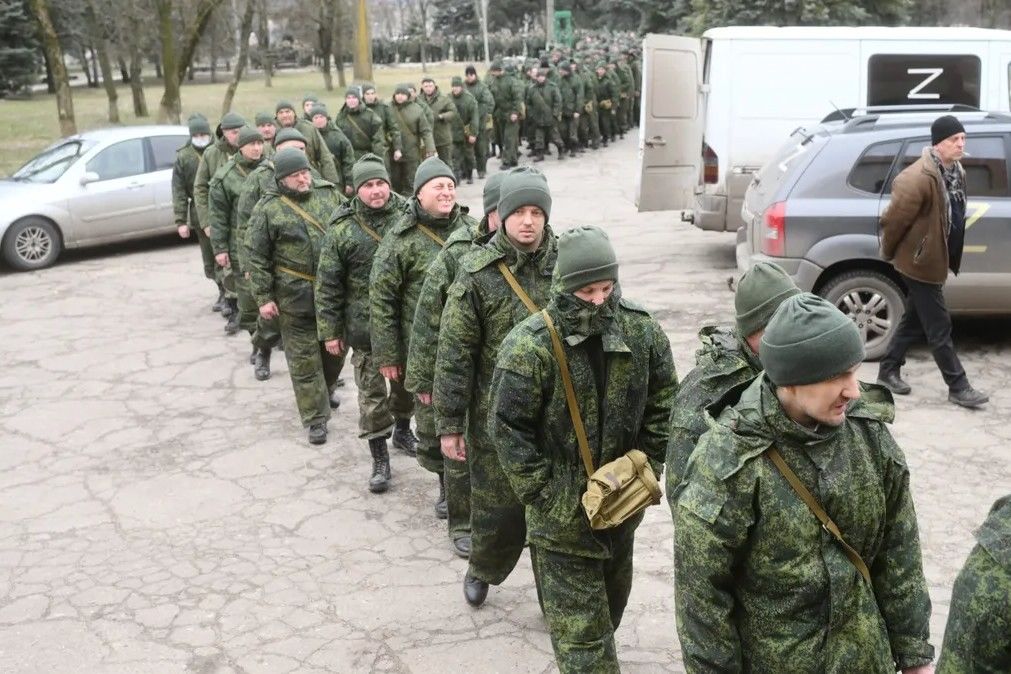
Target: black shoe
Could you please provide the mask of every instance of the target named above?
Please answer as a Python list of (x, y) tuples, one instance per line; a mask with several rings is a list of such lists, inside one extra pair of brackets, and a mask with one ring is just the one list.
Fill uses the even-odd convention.
[(533, 162), (540, 162), (544, 161), (545, 157), (543, 153), (539, 153), (533, 158)]
[(448, 519), (448, 508), (446, 500), (446, 494), (444, 476), (439, 474), (439, 494), (438, 499), (434, 506), (435, 513), (438, 519)]
[(575, 158), (577, 157), (577, 151), (576, 149), (572, 149), (571, 151), (570, 149), (570, 157)]
[(249, 364), (255, 364), (258, 351), (257, 347), (253, 346), (252, 349), (251, 353), (249, 357)]
[(329, 395), (329, 401), (328, 399), (329, 405), (331, 410), (339, 409), (341, 403), (340, 402), (335, 393), (331, 392)]
[(327, 428), (325, 422), (321, 422), (316, 424), (311, 425), (308, 432), (308, 440), (310, 444), (319, 445), (324, 444), (327, 439)]
[(605, 139), (601, 141), (601, 146), (605, 148), (608, 147), (609, 143), (610, 142), (606, 139)]
[(486, 172), (484, 171), (478, 171), (478, 180), (482, 180), (486, 178)]
[(240, 320), (240, 313), (237, 306), (237, 300), (231, 299), (228, 302), (231, 308), (231, 312), (228, 317), (228, 320), (224, 328), (225, 335), (234, 335), (239, 331), (240, 327), (239, 318)]
[(558, 156), (558, 160), (561, 161), (565, 159), (565, 155), (564, 151), (560, 150), (559, 149)]
[(410, 419), (397, 419), (394, 432), (392, 436), (392, 444), (394, 448), (399, 449), (409, 456), (413, 457), (416, 456), (418, 439), (410, 428)]
[(472, 176), (468, 176), (465, 180), (466, 184), (473, 184), (474, 182), (473, 178)]
[(225, 298), (225, 292), (223, 286), (219, 284), (218, 286), (219, 290), (219, 294), (217, 299), (210, 309), (214, 312), (222, 312), (226, 305)]
[(471, 535), (466, 535), (452, 540), (452, 547), (455, 554), (462, 558), (469, 559), (471, 548)]
[(465, 576), (463, 585), (464, 595), (468, 604), (474, 607), (480, 607), (486, 599), (488, 592), (488, 583), (472, 576), (468, 572)]
[(270, 363), (271, 351), (268, 347), (263, 349), (259, 349), (255, 352), (254, 373), (255, 378), (259, 381), (265, 381), (271, 377)]
[(911, 387), (904, 381), (901, 378), (897, 372), (892, 372), (888, 373), (879, 373), (877, 384), (884, 386), (894, 394), (899, 395), (908, 395), (911, 391)]
[(237, 309), (237, 300), (236, 303), (236, 308), (233, 308), (232, 303), (233, 300), (227, 299), (223, 299), (224, 304), (221, 311), (221, 316), (226, 319), (230, 317)]
[(977, 408), (989, 402), (989, 396), (978, 391), (970, 386), (959, 391), (949, 391), (948, 400), (953, 403), (960, 406), (972, 409)]
[(381, 493), (387, 491), (391, 477), (390, 461), (385, 438), (375, 438), (369, 440), (369, 446), (371, 455), (373, 460), (372, 471), (368, 485), (369, 491), (373, 493)]

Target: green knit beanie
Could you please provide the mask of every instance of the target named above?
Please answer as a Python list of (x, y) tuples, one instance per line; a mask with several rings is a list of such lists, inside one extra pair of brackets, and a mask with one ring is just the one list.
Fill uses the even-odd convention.
[(500, 192), (501, 186), (507, 173), (499, 171), (492, 174), (486, 181), (483, 191), (483, 200), (484, 214), (487, 215), (497, 210), (500, 197)]
[(359, 87), (354, 85), (348, 87), (345, 94), (345, 98), (348, 97), (353, 96), (360, 99), (361, 97), (361, 91)]
[(237, 143), (237, 147), (241, 148), (250, 143), (258, 141), (263, 141), (263, 138), (259, 131), (255, 127), (245, 126), (240, 129)]
[(783, 301), (769, 322), (761, 340), (759, 357), (771, 382), (778, 386), (788, 386), (812, 384), (832, 379), (862, 362), (865, 356), (863, 340), (854, 322), (828, 301), (811, 293), (800, 293)]
[(294, 127), (284, 128), (278, 131), (274, 138), (274, 147), (278, 146), (282, 143), (288, 141), (299, 141), (306, 145), (307, 141), (304, 135)]
[(424, 160), (418, 167), (416, 171), (413, 185), (414, 195), (428, 182), (439, 177), (447, 177), (455, 182), (456, 178), (453, 170), (437, 156), (433, 156)]
[(276, 126), (276, 121), (269, 113), (265, 112), (258, 112), (255, 116), (255, 125), (258, 126), (270, 124)]
[(550, 218), (552, 200), (546, 177), (537, 170), (525, 167), (508, 172), (502, 182), (497, 210), (503, 222), (514, 212), (523, 206), (531, 205), (538, 206), (545, 213), (546, 221)]
[(211, 132), (208, 120), (202, 115), (195, 114), (188, 119), (188, 125), (190, 136), (201, 134), (210, 135)]
[(618, 265), (615, 253), (607, 235), (603, 230), (595, 226), (582, 226), (563, 232), (558, 239), (557, 267), (556, 272), (561, 282), (562, 292), (572, 293), (589, 284), (609, 280), (618, 282)]
[(295, 111), (294, 105), (290, 101), (282, 99), (276, 105), (275, 110), (275, 114), (285, 109)]
[(458, 87), (456, 86), (462, 87), (464, 84), (463, 78), (459, 76), (453, 76), (451, 80), (451, 87)]
[(373, 83), (367, 82), (362, 87), (362, 93), (375, 92), (376, 88)]
[(747, 337), (765, 328), (773, 314), (782, 302), (800, 291), (784, 270), (776, 264), (768, 262), (758, 262), (739, 279), (734, 299), (738, 334), (742, 337)]
[(315, 94), (311, 93), (306, 93), (302, 100), (303, 108), (306, 102), (319, 103), (319, 98)]
[(275, 179), (279, 181), (284, 178), (292, 174), (305, 169), (309, 169), (308, 159), (304, 152), (294, 148), (284, 148), (276, 153), (273, 160), (275, 172)]
[(377, 179), (381, 179), (388, 183), (391, 181), (383, 159), (372, 153), (365, 153), (354, 164), (352, 170), (352, 180), (354, 189), (357, 191), (360, 186), (370, 180)]
[(220, 124), (219, 124), (222, 130), (227, 130), (238, 129), (246, 125), (246, 123), (243, 117), (237, 113), (233, 112), (228, 112), (221, 119)]
[(394, 94), (401, 94), (405, 95), (409, 97), (410, 95), (410, 85), (405, 83), (401, 83), (396, 86)]
[(308, 114), (310, 120), (317, 115), (322, 115), (329, 119), (329, 114), (326, 106), (322, 104), (316, 103), (310, 109)]

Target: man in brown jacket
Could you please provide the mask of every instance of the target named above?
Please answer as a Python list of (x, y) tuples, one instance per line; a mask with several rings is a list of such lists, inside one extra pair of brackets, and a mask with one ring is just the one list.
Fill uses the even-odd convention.
[(948, 114), (935, 120), (931, 128), (931, 147), (925, 148), (920, 159), (900, 173), (893, 182), (891, 203), (881, 217), (880, 245), (882, 257), (893, 264), (908, 289), (903, 317), (879, 366), (878, 382), (897, 394), (908, 394), (912, 388), (899, 377), (907, 349), (924, 333), (934, 358), (949, 389), (949, 402), (966, 407), (978, 407), (989, 401), (988, 396), (972, 388), (955, 350), (951, 334), (951, 320), (941, 291), (950, 271), (957, 275), (960, 269), (965, 233), (966, 193), (965, 173), (959, 161), (964, 154), (966, 136), (964, 128), (957, 118)]

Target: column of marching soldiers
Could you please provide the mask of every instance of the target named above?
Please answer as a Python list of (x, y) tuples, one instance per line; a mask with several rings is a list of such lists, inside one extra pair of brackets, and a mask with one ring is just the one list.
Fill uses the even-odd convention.
[[(666, 334), (647, 310), (621, 294), (618, 259), (603, 229), (583, 225), (556, 235), (549, 223), (553, 199), (545, 175), (531, 167), (516, 167), (521, 129), (539, 160), (548, 141), (574, 155), (609, 139), (634, 123), (635, 86), (622, 99), (601, 63), (596, 97), (562, 97), (561, 113), (537, 117), (550, 72), (531, 71), (527, 90), (495, 63), (488, 88), (470, 67), (448, 97), (428, 78), (416, 99), (413, 85), (398, 85), (392, 105), (379, 103), (374, 87), (351, 88), (337, 117), (309, 96), (299, 112), (285, 100), (250, 126), (235, 112), (224, 115), (214, 144), (205, 118), (190, 119), (192, 141), (180, 151), (176, 169), (179, 224), (205, 241), (205, 275), (219, 283), (231, 333), (244, 328), (252, 336), (254, 376), (268, 379), (270, 351), (283, 345), (299, 414), (312, 444), (323, 444), (344, 359), (350, 354), (358, 395), (360, 435), (373, 459), (368, 491), (384, 493), (392, 482), (388, 440), (438, 479), (434, 516), (445, 519), (452, 550), (469, 560), (462, 593), (475, 608), (508, 576), (528, 547), (539, 601), (561, 672), (619, 672), (614, 636), (631, 591), (634, 535), (642, 513), (610, 529), (591, 529), (580, 503), (589, 470), (581, 460), (577, 424), (583, 427), (593, 466), (602, 466), (637, 448), (657, 476), (666, 469), (666, 491), (675, 523), (675, 588), (678, 634), (690, 672), (929, 672), (934, 653), (928, 639), (930, 609), (906, 462), (886, 426), (895, 416), (889, 391), (855, 379), (865, 349), (853, 323), (828, 302), (800, 291), (776, 265), (760, 263), (742, 277), (735, 293), (736, 326), (703, 329), (695, 367), (679, 384)], [(1011, 671), (1009, 606), (1011, 595), (1011, 497), (997, 503), (957, 584), (939, 670), (948, 672)], [(486, 180), (480, 220), (456, 200), (455, 187), (476, 169), (483, 178), (494, 147), (503, 169)], [(558, 62), (557, 79), (576, 77), (574, 62)], [(464, 87), (479, 95), (461, 103)]]

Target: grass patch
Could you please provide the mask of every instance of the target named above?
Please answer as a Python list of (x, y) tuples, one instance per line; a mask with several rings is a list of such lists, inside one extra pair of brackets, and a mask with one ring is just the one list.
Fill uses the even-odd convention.
[[(7, 176), (60, 136), (54, 95), (42, 94), (27, 100), (0, 100), (0, 145), (6, 149), (0, 156), (0, 175)], [(325, 91), (322, 75), (318, 70), (280, 71), (274, 76), (272, 88), (265, 87), (262, 74), (258, 72), (246, 76), (236, 91), (233, 108), (251, 122), (257, 111), (273, 112), (276, 102), (281, 99), (290, 99), (297, 107), (305, 93), (312, 92), (322, 100), (334, 115), (343, 104), (344, 90), (338, 86), (334, 76), (334, 91)], [(222, 72), (219, 83), (200, 81), (184, 83), (181, 93), (184, 121), (193, 112), (202, 112), (211, 120), (219, 119), (223, 98), (230, 76)], [(108, 101), (104, 90), (75, 87), (72, 94), (78, 131), (110, 126), (108, 119)], [(144, 88), (150, 117), (138, 118), (133, 115), (132, 99), (129, 85), (117, 85), (120, 117), (124, 125), (156, 124), (158, 106), (162, 92), (161, 83), (152, 78)], [(382, 100), (390, 100), (396, 84), (410, 80), (418, 85), (423, 74), (420, 65), (378, 66), (374, 68), (375, 83)], [(435, 78), (441, 90), (448, 93), (450, 77), (463, 74), (466, 63), (447, 63), (430, 65), (427, 73)], [(349, 67), (345, 72), (351, 82)]]

